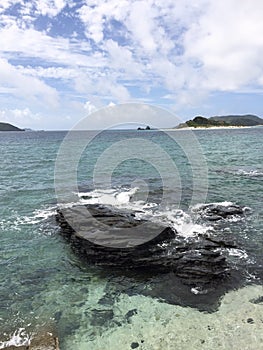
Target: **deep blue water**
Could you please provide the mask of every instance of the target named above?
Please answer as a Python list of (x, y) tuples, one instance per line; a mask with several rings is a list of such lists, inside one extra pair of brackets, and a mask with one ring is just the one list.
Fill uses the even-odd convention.
[[(0, 174), (0, 233), (1, 237), (0, 256), (0, 341), (8, 339), (15, 330), (23, 328), (29, 333), (36, 328), (47, 327), (54, 328), (62, 340), (62, 349), (67, 350), (64, 340), (77, 334), (82, 325), (81, 317), (84, 303), (87, 312), (94, 309), (96, 291), (104, 288), (112, 290), (112, 295), (118, 294), (118, 283), (111, 281), (111, 276), (87, 265), (77, 257), (59, 234), (59, 229), (54, 219), (57, 202), (54, 185), (54, 175), (57, 156), (62, 142), (67, 133), (63, 131), (48, 132), (0, 132), (1, 169)], [(255, 283), (261, 284), (263, 275), (262, 259), (263, 245), (262, 200), (263, 178), (263, 127), (244, 129), (231, 129), (164, 132), (158, 131), (110, 131), (99, 133), (84, 149), (77, 163), (76, 175), (79, 191), (90, 192), (91, 197), (99, 194), (102, 202), (108, 196), (129, 192), (133, 187), (138, 187), (131, 200), (135, 202), (142, 201), (156, 204), (164, 214), (169, 212), (169, 208), (176, 208), (191, 216), (189, 207), (198, 203), (223, 202), (232, 202), (249, 208), (249, 215), (240, 221), (225, 222), (217, 229), (226, 230), (238, 236), (249, 257), (247, 264)], [(65, 159), (63, 167), (58, 169), (56, 176), (65, 177), (64, 187), (70, 191), (70, 179), (67, 175), (78, 150), (78, 143), (85, 143), (95, 132), (76, 132), (69, 141), (71, 152)], [(163, 151), (170, 156), (166, 159), (161, 157)], [(94, 336), (91, 321), (90, 337)], [(174, 164), (178, 174), (172, 171)], [(94, 185), (94, 170), (97, 170)], [(110, 181), (110, 188), (104, 184)], [(106, 159), (102, 158), (107, 150)], [(116, 160), (117, 166), (112, 168)], [(111, 149), (114, 144), (119, 146)]]

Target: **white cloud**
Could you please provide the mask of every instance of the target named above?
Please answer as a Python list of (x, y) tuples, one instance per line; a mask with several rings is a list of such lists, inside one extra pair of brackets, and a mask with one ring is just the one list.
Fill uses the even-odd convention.
[(140, 78), (144, 76), (142, 69), (143, 67), (140, 62), (137, 62), (135, 58), (131, 49), (127, 47), (120, 46), (117, 42), (112, 40), (105, 41), (104, 48), (108, 54), (108, 63), (109, 67), (119, 73), (118, 75), (125, 79), (125, 74), (127, 79), (133, 78), (133, 79)]
[(41, 121), (42, 117), (39, 113), (34, 113), (27, 107), (28, 108), (21, 109), (15, 108), (17, 109), (6, 109), (0, 110), (0, 120), (3, 122), (7, 122), (13, 124), (22, 128), (26, 127), (29, 125), (36, 125)]
[(35, 1), (30, 1), (30, 5), (28, 4), (30, 7), (35, 6), (36, 10), (37, 13), (43, 15), (43, 16), (48, 15), (46, 16), (54, 17), (60, 13), (62, 9), (66, 6), (67, 1), (61, 0), (44, 0), (38, 1), (40, 0), (33, 0)]
[(20, 2), (20, 0), (1, 0), (0, 7), (0, 13), (4, 12), (7, 9), (11, 6), (15, 4)]
[[(72, 106), (72, 111), (67, 111), (72, 117), (74, 110), (83, 113), (83, 102), (88, 100), (95, 105), (107, 104), (111, 101), (122, 102), (136, 99), (140, 100), (155, 99), (166, 95), (167, 104), (170, 99), (177, 107), (195, 105), (211, 92), (218, 91), (254, 91), (263, 87), (263, 62), (261, 58), (263, 54), (263, 23), (262, 19), (263, 5), (261, 0), (248, 1), (228, 0), (215, 1), (209, 0), (196, 0), (190, 4), (187, 0), (85, 0), (81, 2), (78, 11), (72, 6), (78, 2), (70, 0), (29, 1), (3, 0), (0, 5), (0, 35), (1, 39), (0, 52), (1, 61), (0, 72), (0, 92), (37, 104), (41, 101), (52, 109), (59, 105), (59, 97), (63, 96), (67, 100), (59, 106), (61, 112), (65, 105)], [(79, 31), (66, 37), (63, 31), (55, 38), (48, 29), (38, 30), (34, 23), (39, 15), (48, 17), (49, 29), (55, 22), (58, 29), (64, 16), (55, 17), (66, 9), (66, 5), (70, 6), (75, 16), (79, 16), (83, 26), (79, 26)], [(20, 15), (16, 17), (3, 12), (16, 3), (21, 4)], [(64, 15), (69, 18), (71, 11)]]
[(1, 46), (0, 50), (6, 58), (11, 58), (18, 54), (23, 57), (30, 58), (38, 58), (42, 60), (47, 60), (50, 64), (55, 63), (63, 65), (84, 66), (97, 66), (101, 63), (98, 59), (99, 53), (95, 53), (90, 50), (88, 53), (89, 46), (85, 42), (85, 52), (83, 52), (83, 43), (74, 41), (60, 37), (54, 38), (43, 32), (38, 31), (32, 28), (21, 30), (16, 24), (0, 29), (1, 42)]
[(156, 29), (154, 19), (157, 16), (156, 9), (153, 8), (151, 2), (141, 1), (135, 1), (131, 6), (129, 18), (128, 28), (132, 31), (133, 39), (134, 37), (135, 44), (139, 44), (145, 51), (150, 53), (155, 52), (157, 48), (157, 44), (155, 40), (155, 36), (154, 33)]
[(124, 128), (126, 129), (131, 127), (134, 128), (139, 125), (150, 125), (154, 127), (161, 127), (164, 125), (173, 125), (173, 123), (177, 124), (181, 121), (175, 118), (171, 112), (163, 110), (158, 107), (151, 106), (141, 103), (128, 103), (115, 105), (115, 104), (108, 105), (108, 106), (101, 109), (96, 109), (94, 112), (87, 115), (83, 118), (77, 128), (84, 129), (93, 129), (97, 130), (101, 128)]
[[(179, 1), (175, 2), (171, 0), (165, 1), (154, 0), (146, 1), (121, 1), (119, 2), (115, 1), (105, 1), (87, 2), (80, 12), (80, 17), (86, 27), (86, 33), (87, 37), (94, 40), (109, 58), (107, 62), (107, 67), (111, 73), (104, 78), (110, 81), (115, 77), (115, 84), (117, 79), (125, 80), (128, 88), (130, 81), (137, 80), (141, 90), (150, 93), (152, 88), (160, 86), (169, 90), (180, 89), (186, 85), (193, 75), (183, 58), (180, 48), (183, 41), (183, 33), (182, 26), (190, 26), (194, 18), (194, 15), (200, 12), (198, 6), (191, 8), (183, 1)], [(119, 42), (112, 40), (102, 41), (103, 37), (103, 33), (107, 30), (107, 26), (112, 19), (114, 19), (121, 22), (125, 31), (125, 36), (129, 44), (123, 45)], [(96, 19), (96, 28), (90, 24)], [(189, 16), (188, 20), (183, 20), (184, 15)], [(91, 33), (91, 28), (95, 29)]]
[(256, 0), (252, 2), (247, 1), (225, 0), (219, 2), (210, 1), (206, 11), (193, 24), (186, 33), (184, 42), (185, 50), (185, 60), (192, 60), (200, 63), (199, 76), (199, 87), (209, 90), (234, 90), (246, 85), (259, 83), (257, 78), (263, 74), (263, 63), (261, 58), (263, 53), (263, 37), (259, 34), (263, 32), (263, 24), (261, 17), (263, 10), (263, 2)]
[(32, 102), (40, 102), (44, 104), (48, 104), (51, 108), (55, 108), (58, 104), (58, 95), (57, 91), (43, 82), (36, 78), (27, 76), (23, 74), (17, 69), (15, 67), (8, 63), (8, 61), (4, 59), (0, 59), (0, 87), (6, 88), (10, 88), (13, 90), (13, 94), (17, 96), (25, 99)]
[(89, 101), (87, 101), (84, 105), (84, 110), (89, 114), (96, 111), (98, 109)]
[(92, 39), (97, 43), (103, 40), (103, 22), (102, 17), (97, 11), (93, 9), (88, 6), (82, 6), (79, 12), (80, 13), (80, 17), (85, 24), (86, 26), (86, 35), (87, 37)]
[(127, 14), (131, 1), (125, 0), (98, 0), (94, 1), (86, 0), (85, 4), (78, 10), (80, 18), (85, 26), (86, 30), (86, 34), (87, 38), (92, 39), (97, 43), (99, 43), (103, 40), (104, 36), (103, 32), (105, 24), (111, 19), (113, 18), (117, 20), (122, 21), (126, 18)]
[(17, 66), (18, 71), (19, 71), (23, 74), (24, 74), (41, 78), (50, 79), (58, 79), (69, 80), (73, 79), (78, 76), (78, 71), (75, 69), (71, 68), (55, 67), (51, 67), (45, 68), (40, 66), (34, 67), (29, 66), (25, 67), (20, 65), (21, 66)]

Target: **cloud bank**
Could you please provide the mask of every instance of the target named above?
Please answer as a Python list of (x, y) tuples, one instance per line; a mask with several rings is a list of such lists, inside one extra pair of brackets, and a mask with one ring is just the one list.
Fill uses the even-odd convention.
[(135, 101), (144, 101), (174, 109), (179, 114), (194, 105), (204, 105), (207, 98), (216, 93), (232, 94), (257, 92), (261, 93), (263, 85), (263, 39), (261, 34), (263, 30), (263, 4), (261, 0), (245, 1), (231, 0), (213, 1), (197, 0), (191, 3), (185, 0), (99, 0), (93, 1), (55, 0), (51, 1), (5, 0), (0, 3), (0, 103), (5, 111), (17, 109), (23, 110), (28, 109), (35, 115), (58, 116), (59, 124), (65, 115), (65, 127), (87, 114), (88, 104), (101, 107), (113, 102), (117, 103)]

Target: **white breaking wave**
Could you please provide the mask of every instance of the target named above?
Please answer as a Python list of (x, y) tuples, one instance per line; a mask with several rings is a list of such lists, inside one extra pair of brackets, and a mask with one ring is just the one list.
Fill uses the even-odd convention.
[(50, 208), (42, 209), (38, 209), (33, 212), (32, 216), (26, 216), (22, 218), (22, 222), (20, 223), (29, 224), (36, 224), (46, 220), (50, 217), (56, 214), (56, 207), (52, 207)]
[(0, 349), (4, 349), (8, 347), (15, 346), (13, 347), (28, 346), (30, 345), (30, 338), (28, 334), (26, 332), (24, 328), (18, 328), (20, 329), (16, 330), (8, 341), (0, 342)]
[(213, 205), (224, 207), (234, 206), (235, 204), (235, 203), (228, 201), (222, 201), (224, 202), (219, 202), (203, 203), (199, 203), (193, 206), (191, 209), (193, 212), (197, 212), (204, 209), (208, 206)]
[(31, 214), (27, 215), (19, 215), (17, 212), (13, 211), (8, 219), (4, 219), (0, 220), (0, 229), (4, 231), (6, 230), (10, 230), (21, 231), (21, 227), (25, 225), (33, 225), (40, 224), (56, 214), (57, 206), (54, 206), (45, 208), (41, 209), (38, 209), (34, 210)]
[(240, 175), (252, 177), (258, 177), (263, 176), (263, 171), (257, 170), (247, 170), (239, 169), (238, 171), (237, 169), (236, 175)]
[(129, 203), (132, 197), (139, 189), (140, 188), (136, 187), (129, 190), (123, 191), (119, 191), (115, 189), (103, 190), (96, 190), (89, 192), (83, 192), (77, 194), (80, 198), (80, 203), (85, 204), (102, 204), (109, 205), (118, 206)]
[[(151, 202), (147, 202), (140, 200), (135, 200), (135, 195), (139, 190), (138, 186), (133, 188), (97, 189), (91, 191), (78, 193), (79, 201), (71, 203), (64, 203), (58, 207), (65, 207), (69, 208), (77, 204), (85, 205), (86, 204), (95, 204), (110, 205), (120, 209), (133, 211), (137, 220), (147, 220), (171, 227), (178, 234), (186, 238), (206, 234), (214, 233), (214, 227), (205, 223), (200, 224), (196, 222), (196, 215), (210, 205), (214, 205), (224, 207), (235, 206), (235, 203), (227, 201), (210, 203), (201, 203), (196, 205), (191, 208), (189, 214), (180, 209), (171, 207), (167, 208), (161, 208), (157, 203)], [(53, 206), (34, 210), (31, 215), (25, 216), (21, 216), (17, 215), (15, 219), (9, 222), (0, 222), (0, 227), (4, 228), (10, 225), (20, 230), (21, 225), (33, 225), (41, 223), (45, 221), (56, 214), (57, 206)], [(228, 219), (238, 221), (239, 217), (232, 217)], [(248, 207), (244, 207), (242, 211), (251, 210)]]
[(238, 169), (228, 169), (218, 170), (218, 171), (223, 173), (228, 174), (239, 176), (249, 177), (253, 178), (262, 177), (263, 175), (263, 170), (261, 169), (249, 169), (245, 168), (245, 169), (240, 168)]
[(96, 190), (88, 192), (82, 192), (78, 193), (81, 204), (98, 204), (111, 205), (115, 207), (133, 211), (135, 214), (135, 218), (141, 220), (147, 220), (168, 226), (175, 230), (180, 236), (188, 237), (195, 236), (199, 234), (205, 234), (214, 229), (210, 226), (207, 226), (194, 223), (190, 215), (179, 209), (171, 208), (158, 208), (158, 203), (139, 201), (133, 200), (133, 195), (140, 189), (137, 187), (124, 190), (117, 189), (103, 190)]
[(20, 225), (32, 225), (40, 223), (55, 215), (57, 207), (53, 207), (55, 206), (43, 209), (37, 209), (33, 211), (32, 215), (24, 216), (17, 216), (16, 221), (15, 219), (15, 224)]
[(241, 259), (247, 259), (248, 257), (248, 255), (246, 251), (241, 249), (233, 248), (229, 248), (228, 251), (229, 255), (232, 256), (237, 257)]

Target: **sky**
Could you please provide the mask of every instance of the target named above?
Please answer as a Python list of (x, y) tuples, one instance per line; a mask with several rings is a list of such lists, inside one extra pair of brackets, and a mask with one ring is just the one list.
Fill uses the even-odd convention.
[[(263, 105), (262, 101), (263, 87), (263, 0), (254, 0), (113, 0), (0, 0), (0, 120), (25, 128), (52, 130), (72, 128), (81, 118), (90, 118), (90, 128), (93, 128), (94, 112), (104, 107), (125, 103), (144, 103), (156, 106), (170, 112), (182, 121), (201, 115), (208, 117), (217, 115), (253, 113), (263, 118)], [(168, 127), (178, 123), (162, 118), (161, 112), (159, 118), (154, 122), (156, 127)], [(96, 120), (96, 127), (104, 127), (103, 123)], [(115, 122), (122, 122), (121, 115), (115, 118)]]

